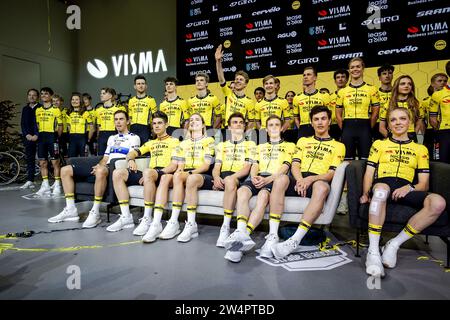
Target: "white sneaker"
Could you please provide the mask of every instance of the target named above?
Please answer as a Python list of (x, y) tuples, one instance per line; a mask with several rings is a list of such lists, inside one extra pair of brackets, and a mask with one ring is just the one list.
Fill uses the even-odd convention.
[(151, 223), (151, 218), (144, 216), (141, 220), (140, 218), (140, 223), (137, 228), (133, 231), (133, 235), (139, 236), (143, 236), (146, 234), (150, 227)]
[(106, 228), (107, 231), (112, 232), (116, 232), (121, 230), (125, 228), (125, 229), (134, 227), (134, 222), (133, 217), (131, 214), (127, 216), (123, 215), (119, 215), (119, 217), (116, 222)]
[(50, 195), (51, 191), (51, 189), (48, 183), (42, 183), (40, 189), (35, 194), (39, 196)]
[(161, 222), (152, 222), (146, 234), (143, 236), (142, 241), (145, 243), (150, 243), (156, 241), (156, 238), (160, 235), (163, 230)]
[(366, 266), (366, 273), (369, 275), (376, 277), (384, 277), (385, 275), (381, 257), (379, 252), (378, 251), (378, 250), (374, 251), (368, 250), (368, 251), (365, 264)]
[(63, 193), (62, 186), (58, 184), (59, 185), (57, 185), (53, 188), (52, 195), (55, 196), (61, 196)]
[(226, 225), (222, 225), (221, 230), (220, 228), (220, 233), (217, 241), (216, 244), (217, 247), (224, 247), (224, 243), (226, 239), (230, 236), (230, 227)]
[(245, 252), (251, 250), (255, 245), (255, 243), (248, 234), (237, 229), (232, 233), (230, 235), (225, 241), (224, 243), (224, 247), (228, 250), (230, 250), (235, 251), (240, 250)]
[(262, 247), (261, 248), (260, 253), (260, 257), (268, 258), (272, 258), (273, 256), (273, 254), (271, 248), (275, 245), (279, 243), (279, 239), (278, 235), (273, 233), (270, 233), (265, 237), (266, 241)]
[(166, 240), (171, 239), (178, 235), (181, 232), (179, 222), (177, 221), (173, 221), (169, 220), (166, 225), (164, 229), (159, 236), (160, 239), (162, 239)]
[(83, 222), (82, 228), (93, 228), (97, 226), (97, 225), (101, 223), (100, 214), (94, 210), (91, 210), (87, 218), (84, 223)]
[(228, 250), (225, 255), (224, 257), (225, 259), (235, 263), (239, 263), (241, 261), (243, 254), (243, 252), (241, 251), (234, 251)]
[(271, 250), (273, 254), (276, 259), (280, 260), (284, 258), (294, 251), (298, 246), (300, 242), (292, 238), (290, 238), (285, 241), (281, 243), (274, 244), (271, 248)]
[(389, 240), (382, 249), (382, 262), (385, 267), (389, 268), (393, 268), (396, 266), (397, 258), (397, 252), (399, 248), (391, 241), (393, 240)]
[(185, 226), (182, 233), (177, 237), (177, 241), (182, 242), (188, 242), (194, 238), (198, 237), (198, 228), (196, 223), (195, 222), (193, 223), (186, 221), (185, 224)]
[(337, 213), (341, 215), (345, 215), (348, 211), (349, 210), (348, 207), (347, 195), (347, 191), (343, 191), (342, 195), (341, 196), (340, 202), (336, 211)]
[(78, 221), (79, 219), (78, 213), (76, 207), (72, 209), (68, 209), (66, 206), (59, 214), (55, 216), (48, 219), (48, 222), (51, 223), (57, 223), (69, 221)]
[(52, 190), (54, 189), (57, 184), (57, 183), (56, 179), (54, 182), (50, 187)]
[(28, 181), (19, 188), (21, 189), (26, 189), (31, 188), (29, 189), (34, 188), (35, 188), (35, 186), (34, 182), (30, 181)]

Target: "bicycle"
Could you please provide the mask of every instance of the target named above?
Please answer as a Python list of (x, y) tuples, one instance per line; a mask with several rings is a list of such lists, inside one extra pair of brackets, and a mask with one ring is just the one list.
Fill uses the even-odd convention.
[(0, 152), (0, 185), (6, 185), (16, 181), (20, 173), (20, 165), (18, 161), (14, 156), (7, 152)]

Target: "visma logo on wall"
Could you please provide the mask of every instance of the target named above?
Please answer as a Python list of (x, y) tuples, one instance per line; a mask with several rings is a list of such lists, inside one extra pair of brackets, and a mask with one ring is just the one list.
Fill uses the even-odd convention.
[[(141, 52), (137, 54), (133, 53), (127, 54), (115, 55), (111, 57), (111, 62), (114, 72), (115, 77), (128, 76), (131, 66), (131, 75), (141, 74), (156, 73), (161, 71), (166, 73), (167, 67), (163, 50), (159, 49), (157, 54), (155, 64), (154, 62), (152, 51)], [(91, 61), (87, 62), (87, 71), (93, 78), (102, 79), (108, 76), (109, 72), (108, 66), (104, 61), (95, 58)], [(138, 54), (139, 59), (137, 64), (135, 58)]]

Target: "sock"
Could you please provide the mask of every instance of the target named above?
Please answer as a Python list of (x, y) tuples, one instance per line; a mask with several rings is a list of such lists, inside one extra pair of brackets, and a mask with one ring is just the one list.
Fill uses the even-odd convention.
[(94, 203), (92, 209), (93, 210), (94, 210), (96, 214), (99, 214), (99, 211), (100, 205), (102, 201), (102, 197), (96, 196), (94, 198)]
[(226, 226), (230, 227), (230, 224), (232, 219), (233, 211), (235, 210), (224, 209), (224, 216), (223, 225)]
[(129, 207), (129, 200), (119, 200), (119, 202), (121, 213), (124, 217), (129, 218), (127, 217), (131, 216), (131, 215)]
[(49, 187), (49, 185), (48, 176), (43, 176), (42, 179), (43, 179), (42, 182), (42, 186), (44, 186), (44, 185)]
[(75, 207), (75, 198), (73, 193), (66, 193), (65, 195), (66, 203), (66, 207), (69, 209), (74, 209)]
[(392, 239), (391, 243), (399, 247), (405, 242), (413, 237), (420, 232), (416, 230), (409, 224), (407, 224), (407, 225), (396, 237)]
[(163, 206), (159, 204), (155, 204), (153, 212), (153, 222), (158, 223), (162, 222), (161, 221), (164, 210), (164, 208)]
[(237, 218), (237, 229), (241, 231), (245, 231), (247, 226), (248, 219), (247, 217), (242, 215), (238, 215)]
[(61, 186), (61, 177), (55, 177), (55, 186)]
[(151, 219), (151, 215), (154, 207), (154, 203), (152, 202), (150, 202), (144, 201), (145, 208), (144, 211), (144, 217), (146, 217), (150, 219)]
[(269, 216), (269, 234), (274, 234), (278, 235), (278, 230), (280, 222), (281, 216), (281, 214), (270, 213)]
[(311, 228), (311, 224), (310, 224), (302, 219), (302, 220), (299, 225), (298, 228), (294, 234), (291, 238), (299, 242), (297, 243), (300, 243), (303, 238), (309, 230)]
[(188, 222), (193, 223), (195, 223), (196, 211), (197, 206), (188, 206), (187, 209), (187, 214)]
[(172, 213), (169, 221), (176, 222), (174, 221), (178, 221), (178, 218), (181, 211), (182, 205), (182, 203), (180, 202), (173, 202), (172, 205)]
[(247, 234), (250, 235), (251, 235), (255, 228), (251, 223), (247, 223), (246, 230)]
[(369, 250), (372, 251), (379, 252), (379, 244), (382, 226), (380, 225), (371, 224), (369, 223), (368, 231), (369, 239)]

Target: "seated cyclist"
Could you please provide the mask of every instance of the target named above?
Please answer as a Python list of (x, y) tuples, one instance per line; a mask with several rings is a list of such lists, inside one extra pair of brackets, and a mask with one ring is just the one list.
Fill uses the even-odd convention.
[(57, 215), (48, 219), (49, 223), (56, 223), (68, 221), (78, 221), (79, 217), (75, 203), (75, 184), (74, 180), (80, 180), (95, 181), (94, 188), (94, 203), (88, 217), (83, 224), (83, 228), (91, 228), (95, 227), (101, 222), (99, 209), (107, 186), (107, 179), (110, 171), (109, 164), (112, 159), (121, 158), (125, 158), (129, 150), (139, 148), (140, 144), (140, 140), (138, 136), (128, 132), (129, 116), (124, 110), (119, 110), (114, 113), (114, 119), (115, 127), (118, 132), (118, 134), (109, 137), (105, 154), (98, 164), (93, 167), (69, 165), (63, 167), (61, 171), (62, 182), (66, 200), (66, 207)]
[[(314, 132), (314, 136), (300, 138), (297, 143), (297, 150), (293, 157), (291, 170), (292, 176), (280, 176), (275, 180), (270, 200), (270, 222), (272, 243), (266, 242), (267, 246), (261, 252), (261, 256), (269, 258), (273, 255), (278, 259), (284, 258), (296, 249), (305, 235), (321, 213), (330, 190), (330, 185), (336, 169), (342, 162), (345, 156), (345, 145), (332, 139), (329, 134), (332, 112), (325, 106), (314, 106), (310, 112), (310, 119)], [(278, 226), (284, 207), (285, 196), (298, 196), (311, 198), (304, 212), (298, 228), (295, 234), (284, 242), (278, 244)]]
[[(266, 126), (270, 141), (266, 143), (258, 145), (254, 163), (252, 165), (250, 173), (250, 179), (245, 181), (242, 186), (238, 189), (236, 209), (237, 213), (237, 229), (225, 240), (224, 244), (227, 251), (224, 258), (232, 262), (240, 262), (244, 252), (249, 250), (254, 247), (255, 243), (251, 238), (250, 235), (263, 219), (264, 213), (269, 200), (273, 182), (278, 176), (287, 175), (296, 146), (292, 143), (281, 140), (281, 132), (283, 124), (282, 120), (276, 115), (270, 115), (266, 122)], [(252, 197), (257, 195), (257, 200), (256, 207), (250, 212), (249, 202)]]
[[(167, 134), (166, 130), (168, 126), (168, 118), (165, 113), (158, 111), (152, 115), (152, 126), (156, 139), (150, 140), (137, 150), (130, 150), (127, 156), (128, 164), (128, 169), (116, 169), (113, 173), (113, 185), (120, 205), (121, 213), (120, 218), (113, 224), (108, 227), (107, 231), (114, 232), (122, 230), (124, 228), (130, 228), (134, 227), (133, 217), (130, 213), (129, 202), (130, 197), (127, 186), (134, 185), (144, 185), (144, 215), (139, 225), (133, 232), (134, 235), (143, 236), (148, 232), (151, 222), (151, 216), (154, 204), (157, 186), (158, 186), (162, 176), (166, 174), (171, 174), (177, 169), (177, 162), (175, 158), (176, 148), (179, 144), (179, 140), (174, 138)], [(135, 161), (135, 157), (147, 154), (148, 152), (150, 155), (149, 167), (142, 172), (137, 170), (137, 166)]]
[[(370, 203), (369, 212), (369, 246), (366, 261), (366, 273), (372, 276), (383, 277), (385, 273), (383, 267), (392, 268), (396, 267), (398, 249), (405, 242), (435, 222), (446, 207), (446, 200), (439, 195), (427, 192), (429, 185), (429, 166), (428, 151), (426, 147), (418, 144), (409, 139), (408, 134), (412, 115), (408, 109), (401, 107), (395, 107), (389, 110), (386, 117), (392, 136), (388, 139), (375, 141), (371, 148), (363, 183), (363, 193), (360, 199), (360, 203)], [(410, 218), (405, 228), (394, 238), (388, 241), (382, 250), (384, 254), (380, 255), (379, 244), (381, 232), (385, 219), (387, 202), (391, 202), (411, 206), (419, 211)]]

